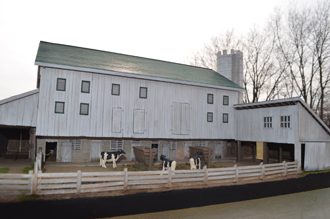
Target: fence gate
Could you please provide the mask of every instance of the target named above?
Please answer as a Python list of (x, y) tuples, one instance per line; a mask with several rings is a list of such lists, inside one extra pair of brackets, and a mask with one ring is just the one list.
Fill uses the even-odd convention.
[(72, 160), (72, 143), (70, 142), (64, 142), (63, 144), (62, 142), (61, 153), (61, 162), (71, 162)]

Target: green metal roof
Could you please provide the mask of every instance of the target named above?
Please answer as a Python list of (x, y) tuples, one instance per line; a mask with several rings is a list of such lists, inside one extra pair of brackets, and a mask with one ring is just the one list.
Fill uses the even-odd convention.
[(35, 64), (40, 65), (67, 66), (74, 68), (82, 68), (106, 71), (111, 71), (139, 76), (145, 76), (154, 78), (165, 79), (201, 84), (232, 88), (241, 89), (243, 88), (213, 70), (205, 68), (157, 60), (122, 54), (72, 46), (50, 43), (41, 41), (39, 47), (36, 58)]

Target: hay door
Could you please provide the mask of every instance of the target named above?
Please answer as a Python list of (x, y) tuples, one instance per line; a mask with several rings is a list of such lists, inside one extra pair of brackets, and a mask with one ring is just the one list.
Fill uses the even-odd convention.
[(100, 157), (99, 159), (100, 156), (101, 150), (101, 141), (92, 141), (91, 154), (91, 161), (99, 161)]
[(61, 153), (61, 162), (71, 162), (72, 160), (72, 143), (68, 142), (64, 142), (63, 144), (62, 142)]

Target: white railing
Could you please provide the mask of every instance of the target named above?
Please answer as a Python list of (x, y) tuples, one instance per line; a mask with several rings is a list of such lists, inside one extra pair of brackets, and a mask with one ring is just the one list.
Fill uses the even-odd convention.
[[(196, 170), (157, 171), (136, 171), (128, 172), (126, 167), (122, 172), (81, 172), (80, 170), (76, 173), (43, 173), (39, 170), (32, 174), (32, 170), (29, 175), (15, 174), (19, 179), (18, 175), (22, 178), (24, 177), (29, 179), (28, 183), (25, 189), (30, 188), (28, 193), (37, 195), (78, 193), (97, 192), (102, 192), (118, 190), (173, 188), (179, 188), (199, 186), (206, 186), (211, 185), (215, 186), (222, 183), (235, 183), (240, 181), (253, 180), (259, 180), (286, 176), (290, 174), (298, 174), (299, 170), (298, 162), (286, 162), (274, 164), (262, 164), (255, 166), (245, 166), (239, 167), (235, 166), (230, 168), (215, 168)], [(4, 180), (4, 176), (9, 179), (11, 174), (0, 174), (0, 190), (9, 188), (13, 181)], [(21, 187), (12, 187), (17, 189), (20, 191)], [(6, 187), (1, 187), (6, 183)]]

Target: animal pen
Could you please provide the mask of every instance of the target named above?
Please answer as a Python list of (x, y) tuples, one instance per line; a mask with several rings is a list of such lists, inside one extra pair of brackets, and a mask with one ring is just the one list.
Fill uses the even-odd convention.
[[(299, 170), (298, 161), (273, 164), (266, 164), (260, 163), (260, 165), (239, 167), (235, 165), (229, 168), (206, 168), (199, 170), (151, 171), (127, 171), (127, 168), (119, 172), (83, 172), (79, 171), (72, 173), (42, 173), (40, 166), (40, 162), (36, 161), (36, 172), (30, 171), (30, 174), (0, 174), (0, 195), (27, 195), (34, 194), (38, 195), (69, 194), (92, 193), (100, 192), (148, 189), (183, 189), (186, 187), (198, 187), (219, 186), (225, 183), (234, 183), (242, 181), (270, 179), (270, 178), (283, 177), (289, 175), (298, 174)], [(42, 157), (38, 155), (37, 160)]]

